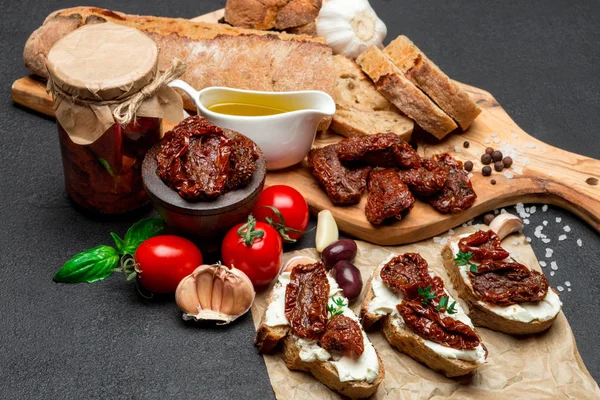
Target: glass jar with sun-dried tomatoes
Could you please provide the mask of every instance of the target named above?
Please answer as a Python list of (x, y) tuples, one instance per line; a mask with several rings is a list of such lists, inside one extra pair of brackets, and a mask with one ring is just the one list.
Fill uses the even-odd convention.
[(184, 68), (181, 64), (177, 64), (165, 72), (158, 72), (158, 47), (149, 37), (135, 29), (109, 23), (103, 23), (83, 27), (69, 34), (54, 45), (48, 55), (47, 65), (50, 76), (48, 86), (53, 95), (67, 193), (78, 205), (96, 212), (111, 214), (119, 214), (134, 210), (148, 203), (149, 199), (144, 190), (141, 175), (141, 165), (146, 152), (161, 139), (161, 123), (163, 118), (179, 123), (183, 116), (181, 97), (166, 84), (181, 74)]

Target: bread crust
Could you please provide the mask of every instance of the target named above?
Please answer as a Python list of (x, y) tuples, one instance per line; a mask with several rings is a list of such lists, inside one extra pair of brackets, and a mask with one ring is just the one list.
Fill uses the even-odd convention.
[(265, 30), (273, 29), (282, 30), (293, 28), (308, 24), (314, 21), (318, 15), (321, 6), (322, 0), (227, 0), (224, 17), (225, 21), (230, 24), (238, 27)]
[(405, 77), (403, 72), (376, 46), (371, 46), (357, 58), (357, 62), (374, 83), (377, 90), (406, 115), (411, 118), (425, 130), (440, 139), (457, 128), (457, 124), (413, 83)]
[[(361, 306), (360, 318), (364, 328), (367, 329), (374, 327), (378, 322), (383, 335), (392, 346), (433, 370), (441, 373), (448, 377), (453, 377), (462, 376), (470, 373), (481, 365), (471, 361), (453, 359), (449, 359), (440, 355), (425, 345), (422, 338), (405, 327), (398, 327), (393, 321), (400, 317), (385, 315), (377, 315), (373, 314), (368, 311), (368, 306), (375, 296), (372, 287), (372, 280), (379, 269), (377, 267), (374, 271), (367, 284), (367, 292)], [(487, 358), (488, 351), (482, 342)]]
[[(300, 347), (298, 344), (298, 338), (292, 334), (289, 326), (282, 326), (270, 327), (265, 324), (266, 311), (262, 317), (254, 341), (261, 353), (271, 353), (280, 342), (282, 358), (290, 370), (295, 370), (307, 372), (311, 374), (322, 383), (331, 389), (343, 395), (353, 399), (367, 398), (373, 395), (377, 390), (385, 375), (385, 369), (382, 361), (376, 350), (379, 364), (379, 373), (373, 382), (361, 381), (354, 381), (340, 382), (339, 375), (335, 367), (331, 361), (321, 361), (317, 360), (310, 362), (302, 361), (300, 357)], [(273, 299), (273, 291), (267, 298), (266, 306), (267, 308)]]
[(395, 63), (408, 79), (422, 90), (445, 112), (456, 121), (462, 130), (466, 130), (477, 116), (481, 113), (481, 109), (470, 99), (469, 95), (452, 80), (416, 46), (405, 36), (399, 36), (384, 49), (384, 53)]
[(542, 332), (548, 329), (553, 323), (558, 315), (553, 318), (546, 321), (534, 321), (527, 323), (521, 321), (511, 320), (503, 317), (493, 312), (479, 302), (476, 295), (471, 288), (466, 283), (460, 274), (459, 268), (455, 264), (453, 260), (454, 256), (449, 243), (442, 249), (443, 262), (445, 269), (450, 277), (451, 281), (459, 296), (468, 306), (468, 314), (474, 325), (484, 327), (501, 332), (513, 335), (524, 335)]
[(346, 137), (390, 132), (394, 132), (405, 140), (410, 141), (414, 126), (414, 122), (403, 114), (377, 90), (369, 78), (354, 61), (342, 55), (333, 56), (336, 79), (334, 94), (334, 99), (336, 103), (336, 113), (333, 118), (331, 129)]

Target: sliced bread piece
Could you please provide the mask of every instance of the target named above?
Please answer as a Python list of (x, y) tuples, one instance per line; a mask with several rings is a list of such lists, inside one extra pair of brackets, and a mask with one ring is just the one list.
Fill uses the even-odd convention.
[(336, 81), (333, 97), (336, 103), (336, 111), (331, 126), (332, 130), (346, 137), (361, 135), (367, 135), (379, 133), (394, 132), (405, 140), (410, 141), (414, 126), (414, 122), (403, 114), (375, 88), (372, 82), (354, 61), (342, 55), (333, 56)]
[[(523, 335), (537, 333), (544, 331), (552, 325), (559, 313), (562, 304), (553, 288), (549, 287), (546, 297), (537, 304), (539, 312), (544, 314), (543, 318), (530, 320), (531, 312), (535, 312), (535, 303), (527, 303), (527, 309), (523, 309), (522, 305), (498, 306), (480, 300), (472, 288), (470, 279), (466, 271), (467, 266), (457, 266), (454, 259), (458, 251), (457, 241), (462, 237), (467, 236), (474, 232), (469, 233), (451, 238), (442, 250), (444, 266), (459, 296), (467, 305), (469, 309), (469, 316), (475, 325), (514, 335)], [(527, 311), (528, 316), (524, 313)]]
[[(343, 357), (334, 359), (330, 353), (319, 346), (318, 341), (313, 341), (302, 339), (294, 335), (285, 316), (285, 299), (286, 287), (290, 280), (291, 270), (297, 265), (308, 262), (304, 256), (304, 260), (291, 260), (279, 278), (267, 300), (267, 307), (257, 330), (255, 342), (261, 353), (271, 353), (280, 343), (282, 357), (289, 369), (307, 372), (331, 389), (352, 399), (365, 398), (373, 395), (384, 378), (385, 370), (380, 357), (363, 330), (364, 352), (358, 359)], [(342, 298), (345, 304), (342, 308), (344, 315), (356, 321), (360, 325), (358, 318), (348, 306), (348, 300), (344, 298), (339, 287), (333, 278), (329, 274), (327, 278), (330, 286), (328, 306), (336, 306), (332, 298)], [(378, 370), (371, 369), (365, 374), (371, 378), (355, 380), (348, 377), (342, 378), (339, 371), (356, 374), (362, 368), (366, 368), (373, 364), (377, 365)], [(344, 361), (352, 364), (352, 370), (343, 368)], [(358, 370), (354, 367), (361, 366)]]
[[(395, 348), (428, 367), (449, 377), (454, 377), (468, 374), (484, 363), (487, 358), (488, 352), (483, 342), (473, 350), (456, 350), (424, 339), (406, 327), (402, 318), (397, 311), (395, 306), (402, 301), (402, 297), (388, 289), (379, 277), (382, 267), (396, 255), (392, 254), (389, 258), (379, 265), (373, 272), (367, 284), (365, 297), (361, 306), (360, 318), (364, 328), (369, 329), (378, 323), (385, 338)], [(458, 303), (456, 302), (457, 318), (466, 323), (470, 321)], [(450, 304), (454, 301), (446, 290)], [(374, 283), (377, 287), (378, 297), (374, 287)]]
[(426, 131), (441, 139), (457, 128), (457, 124), (413, 83), (403, 73), (377, 46), (371, 46), (357, 58), (357, 62), (374, 83), (377, 90), (381, 93), (400, 110), (422, 127)]
[(462, 130), (466, 130), (476, 117), (480, 114), (481, 110), (470, 98), (468, 94), (457, 83), (452, 80), (434, 63), (409, 39), (405, 36), (399, 36), (384, 49), (384, 53), (395, 63), (408, 79), (422, 90), (444, 111), (458, 123)]

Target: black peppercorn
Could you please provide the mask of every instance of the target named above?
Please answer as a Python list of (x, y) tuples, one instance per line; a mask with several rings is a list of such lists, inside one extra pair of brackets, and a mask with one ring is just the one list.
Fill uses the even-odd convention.
[(487, 154), (491, 155), (494, 151), (495, 150), (491, 147), (487, 147), (485, 151), (485, 154)]
[(473, 168), (473, 162), (471, 161), (466, 161), (464, 164), (464, 168), (467, 172), (471, 172)]
[(492, 222), (496, 215), (489, 213), (485, 215), (484, 214), (483, 220), (484, 224), (488, 225)]
[(496, 161), (494, 164), (494, 168), (497, 172), (501, 172), (504, 168), (504, 165), (502, 161)]
[(489, 165), (492, 161), (492, 157), (491, 155), (486, 153), (481, 156), (481, 162), (485, 165)]
[(501, 161), (503, 159), (503, 155), (501, 151), (496, 150), (496, 151), (493, 152), (491, 156), (492, 156), (493, 161)]
[(469, 141), (465, 141), (463, 144), (464, 149), (465, 148), (469, 148), (470, 144), (470, 143)]
[(482, 168), (482, 172), (483, 176), (490, 176), (492, 171), (491, 167), (489, 166), (485, 166)]
[(489, 182), (493, 185), (495, 185), (496, 184), (496, 180), (493, 179)]
[(512, 158), (508, 156), (503, 159), (503, 164), (505, 168), (510, 168), (512, 166), (513, 162)]

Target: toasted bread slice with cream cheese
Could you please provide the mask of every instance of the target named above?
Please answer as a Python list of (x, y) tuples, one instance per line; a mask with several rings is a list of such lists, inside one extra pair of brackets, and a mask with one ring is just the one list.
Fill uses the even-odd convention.
[[(467, 305), (469, 309), (469, 316), (475, 325), (514, 335), (521, 335), (537, 333), (544, 331), (552, 325), (559, 313), (562, 305), (556, 292), (550, 286), (545, 298), (538, 302), (525, 303), (506, 306), (500, 306), (482, 301), (474, 291), (465, 266), (457, 266), (454, 259), (458, 251), (458, 240), (475, 232), (470, 232), (450, 239), (443, 249), (442, 253), (444, 266), (459, 296)], [(518, 261), (518, 255), (512, 254), (510, 256)]]
[[(331, 353), (319, 346), (318, 341), (306, 340), (294, 335), (284, 314), (286, 286), (290, 279), (291, 267), (281, 273), (277, 282), (267, 300), (267, 308), (262, 318), (255, 337), (255, 343), (261, 353), (271, 353), (280, 343), (282, 357), (289, 369), (307, 372), (331, 389), (343, 395), (353, 399), (370, 397), (375, 393), (385, 374), (384, 366), (377, 352), (363, 330), (364, 353), (357, 357), (352, 357)], [(343, 315), (353, 319), (360, 325), (359, 321), (353, 311), (348, 308), (348, 300), (343, 295), (334, 279), (328, 275), (330, 289), (328, 302), (331, 306), (334, 297), (337, 299), (342, 298), (345, 304), (343, 308)]]
[[(393, 254), (375, 269), (367, 284), (366, 294), (361, 307), (360, 318), (364, 328), (368, 329), (379, 323), (383, 335), (392, 346), (428, 367), (449, 377), (466, 375), (485, 363), (488, 353), (487, 349), (482, 342), (474, 350), (461, 350), (448, 347), (423, 338), (411, 330), (406, 326), (402, 317), (396, 310), (396, 305), (403, 301), (403, 296), (392, 291), (385, 285), (380, 276), (381, 268), (396, 255)], [(457, 319), (473, 328), (471, 322), (457, 301), (455, 305), (457, 313), (450, 317)], [(446, 290), (445, 292), (448, 297), (449, 304), (454, 301)]]

